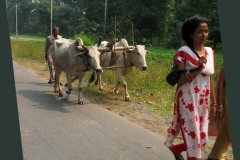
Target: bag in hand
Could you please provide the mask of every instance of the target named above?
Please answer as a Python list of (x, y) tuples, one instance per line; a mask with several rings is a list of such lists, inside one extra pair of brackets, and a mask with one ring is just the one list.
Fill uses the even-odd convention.
[(186, 72), (186, 70), (179, 70), (175, 64), (174, 63), (170, 73), (167, 75), (166, 80), (171, 86), (175, 86), (179, 79), (182, 73)]
[[(171, 86), (175, 86), (179, 79), (182, 73), (184, 73), (188, 71), (191, 73), (195, 71), (203, 69), (201, 68), (203, 67), (199, 67), (194, 69), (183, 70), (179, 70), (176, 65), (177, 64), (173, 64), (173, 66), (170, 73), (167, 75), (166, 80)], [(191, 49), (198, 58), (200, 58), (197, 52), (192, 48)]]

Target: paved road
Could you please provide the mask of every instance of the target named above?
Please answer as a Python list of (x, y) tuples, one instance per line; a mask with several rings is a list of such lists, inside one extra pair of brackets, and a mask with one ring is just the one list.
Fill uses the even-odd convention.
[(16, 87), (16, 93), (18, 105), (23, 153), (25, 160), (175, 160), (170, 151), (163, 145), (165, 138), (160, 136), (145, 129), (127, 120), (122, 117), (91, 103), (85, 98), (85, 105), (77, 105), (77, 96), (71, 95), (64, 98), (59, 98), (53, 91), (53, 85), (47, 84), (47, 80), (38, 76), (32, 71), (14, 62), (13, 61)]

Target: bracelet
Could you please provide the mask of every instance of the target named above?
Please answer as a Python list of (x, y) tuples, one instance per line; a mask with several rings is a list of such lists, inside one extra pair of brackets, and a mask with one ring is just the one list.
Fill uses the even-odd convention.
[(209, 106), (217, 106), (217, 103), (214, 103)]

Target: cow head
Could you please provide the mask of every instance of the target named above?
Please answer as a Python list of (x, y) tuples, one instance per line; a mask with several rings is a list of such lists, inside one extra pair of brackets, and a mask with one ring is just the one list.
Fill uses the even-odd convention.
[(86, 47), (82, 45), (81, 47), (85, 50), (81, 53), (76, 54), (75, 57), (80, 57), (82, 58), (84, 63), (87, 69), (88, 68), (89, 70), (93, 70), (98, 74), (99, 74), (103, 72), (102, 67), (100, 65), (100, 52), (98, 51), (98, 47), (96, 46), (92, 46)]
[(145, 49), (147, 46), (151, 46), (150, 44), (144, 45), (137, 45), (137, 43), (135, 43), (133, 49), (130, 49), (124, 52), (128, 53), (129, 56), (130, 54), (131, 59), (131, 63), (138, 68), (143, 71), (147, 69), (146, 59), (146, 55), (151, 53)]

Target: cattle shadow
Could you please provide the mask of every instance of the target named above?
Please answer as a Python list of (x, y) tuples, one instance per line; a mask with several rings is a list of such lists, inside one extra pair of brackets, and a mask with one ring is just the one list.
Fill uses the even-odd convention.
[[(56, 111), (64, 113), (71, 113), (64, 108), (65, 106), (69, 107), (78, 105), (77, 103), (77, 99), (76, 97), (70, 98), (74, 100), (69, 101), (69, 95), (67, 95), (64, 97), (59, 97), (55, 92), (55, 96), (53, 91), (39, 91), (29, 90), (23, 89), (25, 90), (19, 90), (16, 92), (17, 94), (18, 105), (22, 103), (25, 103), (22, 105), (27, 105), (28, 102), (24, 102), (26, 103), (22, 102), (25, 101), (24, 98), (28, 99), (30, 101), (37, 104), (30, 105), (39, 109), (50, 110)], [(24, 97), (21, 97), (22, 95)], [(21, 96), (19, 96), (20, 94)]]
[(46, 83), (38, 82), (15, 82), (15, 84), (29, 84), (39, 86), (47, 86), (54, 87), (54, 84), (51, 84), (47, 83), (47, 80)]
[[(83, 88), (83, 96), (87, 98), (93, 104), (100, 105), (98, 104), (105, 105), (119, 105), (120, 108), (121, 104), (130, 104), (132, 102), (126, 101), (124, 99), (124, 94), (122, 90), (122, 93), (117, 94), (113, 93), (109, 93), (109, 89), (104, 87), (104, 90), (100, 91), (98, 88), (98, 86), (92, 85), (91, 85), (88, 87)], [(76, 90), (75, 86), (74, 89), (75, 90)], [(120, 101), (121, 103), (120, 105), (119, 103)]]
[[(34, 81), (30, 81), (26, 82), (14, 82), (17, 84), (27, 84), (31, 85), (31, 89), (33, 87), (34, 89), (33, 85), (39, 87), (39, 86), (44, 87), (48, 87), (52, 88), (52, 92), (48, 89), (40, 91), (29, 90), (23, 89), (25, 90), (19, 90), (17, 93), (34, 102), (38, 104), (32, 106), (41, 109), (59, 111), (59, 112), (68, 113), (68, 111), (64, 109), (65, 108), (63, 107), (76, 105), (81, 107), (82, 105), (77, 104), (77, 99), (78, 91), (77, 86), (73, 85), (73, 89), (71, 95), (67, 95), (65, 91), (67, 90), (67, 87), (63, 86), (62, 87), (64, 93), (64, 97), (60, 97), (59, 98), (58, 93), (54, 93), (54, 84), (50, 84), (41, 82)], [(106, 88), (102, 91), (98, 90), (97, 86), (93, 85), (88, 86), (90, 87), (83, 87), (83, 93), (84, 105), (88, 104), (103, 105), (116, 105), (116, 101), (118, 101), (122, 103), (129, 103), (124, 100), (122, 95), (115, 95), (119, 98), (113, 98), (108, 95), (112, 95), (108, 92), (108, 89)], [(69, 96), (71, 100), (70, 102), (69, 100)]]

